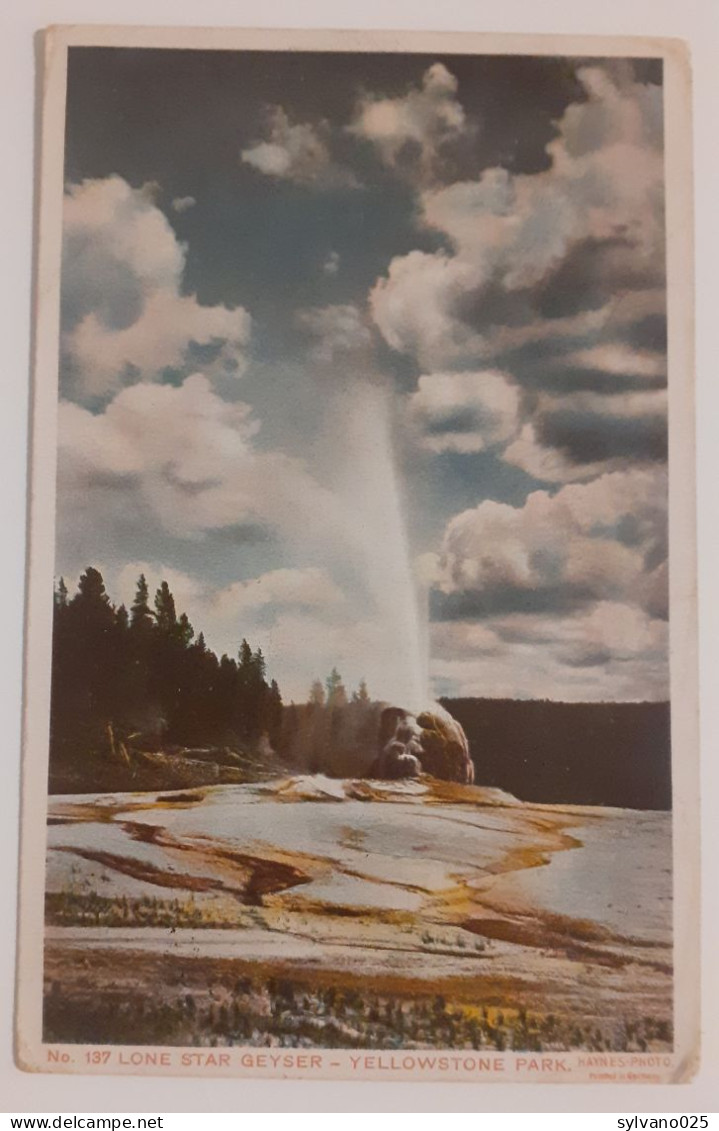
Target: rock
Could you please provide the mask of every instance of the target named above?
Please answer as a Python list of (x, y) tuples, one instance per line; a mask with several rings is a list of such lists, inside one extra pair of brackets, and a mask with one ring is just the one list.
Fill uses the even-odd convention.
[(425, 772), (438, 779), (466, 784), (474, 783), (474, 769), (466, 736), (460, 724), (439, 704), (433, 703), (425, 710), (415, 715), (399, 707), (388, 707), (381, 713), (378, 739), (379, 753), (369, 772), (369, 776), (388, 780), (416, 777)]
[(461, 724), (437, 703), (432, 709), (422, 712), (417, 718), (417, 723), (421, 729), (422, 763), (424, 771), (439, 779), (468, 784), (474, 783), (474, 766), (470, 755), (468, 741)]

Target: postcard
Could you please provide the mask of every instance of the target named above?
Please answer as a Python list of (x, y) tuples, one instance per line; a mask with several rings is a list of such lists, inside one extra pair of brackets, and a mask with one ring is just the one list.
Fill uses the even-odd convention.
[(36, 322), (16, 1060), (27, 1071), (496, 1082), (672, 1082), (690, 1079), (699, 1059), (696, 659), (690, 70), (683, 44), (666, 40), (60, 26), (45, 33)]

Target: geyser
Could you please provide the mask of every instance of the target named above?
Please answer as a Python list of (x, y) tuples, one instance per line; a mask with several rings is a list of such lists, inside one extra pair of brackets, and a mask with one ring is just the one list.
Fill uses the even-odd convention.
[(376, 627), (369, 654), (362, 666), (375, 693), (386, 701), (402, 703), (409, 709), (418, 710), (429, 697), (427, 620), (426, 612), (420, 610), (416, 581), (411, 564), (403, 504), (393, 454), (392, 431), (392, 402), (387, 389), (366, 379), (342, 391), (338, 407), (341, 415), (342, 469), (338, 477), (338, 486), (348, 517), (346, 534), (355, 559), (357, 574), (372, 604)]
[(401, 778), (429, 774), (437, 778), (464, 783), (474, 782), (474, 770), (464, 729), (441, 706), (431, 700), (429, 688), (427, 614), (420, 602), (407, 539), (406, 514), (394, 459), (393, 408), (395, 401), (388, 390), (366, 370), (363, 377), (353, 368), (353, 381), (333, 387), (325, 406), (328, 452), (343, 539), (351, 554), (354, 588), (366, 602), (373, 626), (362, 654), (354, 657), (381, 703), (352, 703), (332, 710), (329, 724), (317, 710), (308, 718), (303, 733), (293, 744), (301, 762), (338, 776)]

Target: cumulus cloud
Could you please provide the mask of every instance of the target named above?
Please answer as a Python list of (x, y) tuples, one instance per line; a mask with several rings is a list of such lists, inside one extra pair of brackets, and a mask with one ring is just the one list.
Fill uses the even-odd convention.
[(107, 397), (129, 379), (154, 380), (164, 369), (183, 367), (193, 346), (213, 346), (216, 364), (236, 373), (241, 372), (250, 331), (250, 317), (244, 309), (201, 305), (194, 296), (182, 293), (186, 251), (148, 189), (134, 189), (120, 177), (114, 176), (101, 180), (86, 180), (69, 188), (65, 198), (63, 241), (63, 272), (62, 289), (63, 323), (62, 348), (72, 394), (76, 399)]
[[(421, 223), (445, 236), (451, 248), (429, 253), (416, 250), (392, 259), (385, 276), (377, 280), (369, 296), (369, 311), (386, 342), (427, 370), (499, 368), (528, 388), (571, 394), (584, 390), (607, 393), (659, 388), (665, 383), (663, 166), (661, 88), (633, 82), (621, 71), (611, 74), (600, 67), (583, 67), (577, 72), (587, 99), (568, 106), (547, 149), (552, 165), (535, 174), (513, 174), (503, 168), (487, 168), (478, 179), (443, 186), (425, 185), (420, 194)], [(634, 400), (631, 413), (594, 401), (582, 405), (586, 445), (557, 443), (559, 406), (555, 404), (542, 420), (526, 418), (523, 436), (508, 451), (509, 461), (527, 468), (544, 467), (544, 478), (560, 481), (585, 478), (589, 472), (659, 458), (665, 442), (658, 399)], [(578, 409), (568, 405), (561, 408), (567, 418)]]
[(453, 518), (446, 528), (441, 553), (422, 562), (434, 588), (431, 594), (434, 620), (431, 626), (432, 677), (438, 689), (449, 694), (500, 697), (559, 698), (576, 701), (663, 699), (668, 696), (666, 473), (636, 470), (604, 474), (590, 483), (566, 485), (554, 495), (541, 491), (533, 492), (521, 508), (488, 501)]
[(617, 257), (628, 262), (633, 255), (640, 263), (661, 270), (663, 257), (663, 210), (660, 203), (663, 181), (663, 154), (661, 129), (662, 89), (633, 83), (618, 88), (603, 69), (586, 67), (578, 70), (588, 101), (570, 105), (558, 125), (559, 135), (546, 148), (553, 162), (547, 171), (531, 175), (513, 175), (501, 168), (487, 169), (478, 180), (427, 191), (423, 198), (424, 222), (447, 233), (458, 252), (476, 263), (486, 278), (499, 273), (507, 291), (537, 285), (580, 242), (610, 243)]
[(473, 356), (482, 348), (482, 341), (471, 326), (458, 320), (456, 310), (458, 302), (478, 284), (478, 277), (473, 264), (441, 252), (431, 254), (414, 249), (405, 256), (393, 258), (389, 266), (387, 276), (378, 280), (369, 294), (369, 307), (374, 321), (388, 344), (397, 351), (414, 355), (422, 367), (432, 368)]
[(515, 614), (495, 617), (476, 625), (463, 622), (440, 622), (432, 625), (432, 675), (437, 687), (455, 695), (518, 698), (560, 698), (566, 701), (603, 701), (662, 700), (668, 698), (668, 626), (665, 620), (653, 616), (635, 605), (618, 602), (600, 602), (589, 609), (581, 609), (571, 614)]
[(451, 451), (465, 453), (477, 452), (505, 444), (517, 434), (519, 423), (520, 392), (502, 373), (491, 371), (426, 374), (419, 378), (417, 391), (408, 398), (409, 414), (420, 430), (422, 443), (434, 452)]
[(269, 121), (266, 139), (258, 141), (241, 151), (241, 161), (266, 176), (321, 188), (356, 186), (356, 180), (351, 171), (336, 164), (331, 157), (328, 141), (329, 129), (326, 123), (292, 123), (285, 110), (277, 105), (268, 112)]
[[(663, 211), (661, 204), (663, 161), (661, 134), (649, 127), (661, 113), (661, 89), (633, 84), (619, 90), (597, 67), (579, 70), (589, 101), (569, 106), (558, 125), (559, 135), (547, 148), (553, 163), (546, 172), (516, 176), (501, 167), (485, 170), (479, 179), (423, 192), (421, 202), (424, 223), (448, 235), (458, 259), (469, 268), (464, 289), (475, 291), (481, 321), (481, 291), (496, 281), (506, 293), (537, 287), (564, 263), (572, 250), (582, 245), (588, 259), (592, 250), (603, 250), (616, 277), (624, 269), (631, 276), (643, 268), (661, 281), (663, 269)], [(374, 298), (379, 327), (391, 335), (394, 292), (408, 279), (395, 260), (386, 280), (381, 280)], [(459, 301), (454, 308), (455, 321), (463, 321)]]
[(607, 375), (636, 377), (650, 382), (655, 379), (666, 380), (666, 356), (656, 351), (636, 349), (621, 342), (607, 342), (566, 355), (561, 361), (563, 368), (590, 371), (598, 371)]
[(327, 363), (331, 363), (349, 355), (365, 352), (372, 345), (372, 333), (361, 310), (353, 304), (338, 304), (299, 310), (295, 316), (296, 324), (312, 339), (311, 356), (316, 360)]
[(178, 197), (173, 198), (171, 205), (174, 211), (179, 214), (187, 211), (194, 207), (197, 203), (196, 198), (190, 195)]
[(457, 98), (457, 78), (441, 63), (435, 62), (424, 73), (420, 87), (411, 89), (402, 97), (390, 98), (367, 94), (359, 101), (350, 130), (357, 136), (372, 142), (384, 163), (393, 168), (430, 178), (438, 172), (446, 146), (459, 138), (467, 128), (467, 120), (463, 109)]
[(539, 396), (534, 410), (532, 421), (524, 425), (519, 436), (505, 449), (504, 460), (521, 468), (536, 478), (549, 482), (566, 482), (590, 478), (607, 471), (618, 470), (625, 466), (665, 462), (667, 454), (667, 399), (665, 389), (656, 389), (617, 396), (591, 392), (575, 392), (562, 397)]
[(216, 395), (205, 376), (195, 373), (178, 386), (142, 384), (127, 387), (114, 398), (102, 413), (94, 413), (69, 402), (61, 402), (59, 420), (59, 469), (62, 501), (61, 530), (65, 538), (101, 543), (100, 531), (107, 527), (110, 537), (128, 536), (130, 530), (153, 528), (183, 539), (197, 538), (204, 532), (253, 522), (281, 529), (286, 535), (307, 538), (308, 515), (323, 514), (328, 522), (336, 521), (334, 500), (309, 475), (300, 461), (276, 452), (258, 450), (253, 442), (260, 426), (245, 403), (228, 403)]
[(322, 270), (325, 275), (333, 276), (337, 274), (340, 266), (341, 258), (338, 252), (332, 250), (327, 255), (322, 265)]
[(510, 612), (560, 613), (603, 602), (632, 604), (658, 615), (666, 612), (666, 473), (635, 470), (605, 474), (586, 484), (569, 484), (553, 495), (543, 490), (531, 493), (521, 508), (489, 500), (454, 517), (447, 526), (436, 565), (433, 598), (436, 619), (484, 618)]
[(236, 651), (240, 639), (249, 632), (262, 633), (284, 615), (316, 618), (318, 624), (347, 616), (344, 594), (325, 568), (315, 567), (275, 569), (246, 580), (235, 581), (218, 588), (209, 585), (206, 578), (201, 578), (159, 561), (135, 560), (116, 570), (106, 568), (102, 570), (111, 593), (129, 608), (134, 600), (138, 576), (144, 574), (151, 596), (165, 580), (174, 596), (178, 612), (186, 612), (198, 631), (203, 631), (209, 644), (221, 650)]
[(235, 582), (218, 592), (212, 601), (214, 614), (225, 618), (269, 608), (322, 609), (340, 604), (343, 600), (343, 594), (324, 568), (307, 567), (300, 569), (276, 569), (250, 580)]

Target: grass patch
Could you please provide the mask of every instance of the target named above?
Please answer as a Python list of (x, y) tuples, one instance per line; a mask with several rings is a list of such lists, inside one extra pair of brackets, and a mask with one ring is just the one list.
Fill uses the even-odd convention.
[(242, 926), (240, 921), (220, 914), (210, 905), (199, 904), (192, 895), (184, 899), (166, 899), (146, 896), (141, 898), (117, 897), (105, 897), (92, 892), (80, 892), (73, 890), (66, 890), (56, 893), (45, 893), (45, 922), (51, 926), (159, 927), (171, 930), (182, 928), (217, 928), (236, 929)]
[(530, 1010), (516, 1002), (501, 1008), (468, 1002), (450, 1002), (443, 995), (407, 996), (385, 993), (364, 993), (346, 986), (316, 986), (285, 977), (239, 977), (229, 974), (204, 984), (181, 980), (159, 986), (152, 997), (113, 983), (92, 991), (54, 981), (45, 988), (44, 1039), (52, 1043), (67, 1043), (196, 1046), (247, 1046), (388, 1049), (436, 1048), (534, 1051), (581, 1049), (591, 1051), (668, 1051), (672, 1037), (670, 1022), (653, 1018), (597, 1024)]

